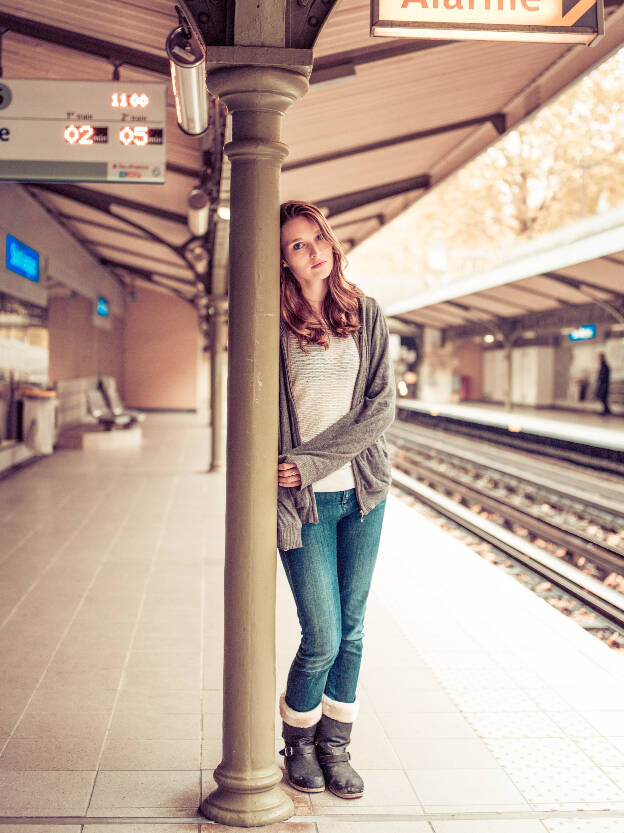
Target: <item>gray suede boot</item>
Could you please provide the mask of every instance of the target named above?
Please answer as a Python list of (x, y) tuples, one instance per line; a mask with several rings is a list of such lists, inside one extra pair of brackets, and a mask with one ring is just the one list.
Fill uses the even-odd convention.
[(333, 793), (339, 797), (347, 799), (363, 797), (364, 792), (364, 784), (362, 779), (350, 764), (350, 755), (347, 749), (351, 735), (352, 723), (347, 723), (336, 720), (323, 714), (316, 730), (316, 745), (318, 753), (318, 760), (322, 770), (327, 788)]
[(282, 735), (285, 742), (285, 748), (279, 753), (284, 755), (288, 783), (297, 790), (310, 793), (321, 792), (325, 791), (325, 783), (322, 771), (318, 761), (315, 743), (316, 725), (305, 728), (295, 727), (283, 722)]

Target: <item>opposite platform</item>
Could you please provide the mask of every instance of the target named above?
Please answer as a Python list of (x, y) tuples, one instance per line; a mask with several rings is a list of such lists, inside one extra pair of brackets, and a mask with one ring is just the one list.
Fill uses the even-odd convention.
[[(0, 733), (0, 832), (183, 833), (232, 830), (204, 822), (195, 814), (201, 794), (213, 788), (212, 771), (220, 758), (223, 529), (223, 475), (205, 475), (209, 434), (192, 417), (149, 416), (142, 449), (110, 452), (62, 452), (0, 482), (0, 523), (2, 532), (0, 659), (4, 673)], [(302, 833), (624, 833), (624, 660), (395, 497), (390, 498), (368, 618), (360, 692), (362, 710), (354, 731), (353, 759), (368, 785), (364, 799), (347, 803), (330, 794), (294, 794), (298, 816), (266, 830)], [(278, 571), (278, 691), (282, 686), (299, 637), (293, 602), (280, 567)]]
[(507, 411), (504, 407), (486, 403), (433, 403), (410, 399), (398, 399), (397, 408), (416, 412), (435, 417), (445, 417), (453, 420), (504, 429), (512, 433), (524, 433), (624, 452), (624, 416), (614, 414), (603, 416), (599, 414), (578, 412), (560, 409), (546, 409), (514, 406), (511, 411)]

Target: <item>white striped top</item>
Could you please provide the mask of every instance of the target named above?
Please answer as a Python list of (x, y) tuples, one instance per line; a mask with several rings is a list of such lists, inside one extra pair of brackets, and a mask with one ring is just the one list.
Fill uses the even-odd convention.
[[(302, 351), (294, 334), (288, 330), (287, 349), (287, 368), (302, 442), (308, 441), (331, 425), (350, 410), (360, 359), (359, 351), (353, 336), (341, 338), (329, 333), (330, 344), (327, 350), (317, 344), (305, 344), (307, 354)], [(313, 491), (339, 491), (355, 488), (351, 462), (313, 484)]]

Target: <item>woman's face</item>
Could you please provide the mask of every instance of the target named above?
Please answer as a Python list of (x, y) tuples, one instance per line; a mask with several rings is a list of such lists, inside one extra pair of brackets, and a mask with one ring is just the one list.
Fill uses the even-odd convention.
[(327, 240), (318, 224), (313, 220), (304, 216), (289, 219), (281, 228), (281, 244), (282, 258), (300, 284), (308, 284), (327, 279), (333, 269), (333, 250), (331, 242)]

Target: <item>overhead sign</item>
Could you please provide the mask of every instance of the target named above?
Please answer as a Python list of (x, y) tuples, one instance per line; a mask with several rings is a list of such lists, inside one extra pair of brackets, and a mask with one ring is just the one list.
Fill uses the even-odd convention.
[(91, 181), (145, 183), (163, 183), (165, 175), (165, 149), (166, 85), (162, 83), (37, 80), (18, 80), (0, 79), (0, 180), (27, 181)]
[(418, 37), (430, 39), (458, 39), (553, 42), (558, 43), (591, 43), (604, 34), (603, 0), (371, 0), (371, 35), (398, 37)]
[(108, 317), (109, 313), (109, 304), (108, 299), (102, 296), (98, 296), (96, 310), (97, 314), (102, 317)]
[(38, 283), (40, 280), (40, 260), (39, 253), (27, 245), (10, 234), (6, 234), (6, 257), (5, 261), (6, 269), (24, 277), (33, 282)]
[(571, 331), (568, 335), (569, 340), (573, 341), (590, 340), (596, 338), (596, 325), (583, 325)]

